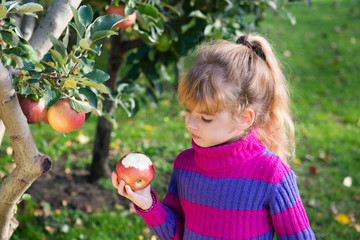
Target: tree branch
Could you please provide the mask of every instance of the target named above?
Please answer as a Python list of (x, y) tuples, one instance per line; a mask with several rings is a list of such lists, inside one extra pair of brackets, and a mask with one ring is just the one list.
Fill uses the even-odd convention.
[(0, 118), (3, 122), (10, 138), (12, 146), (14, 150), (14, 160), (16, 167), (12, 173), (4, 178), (0, 187), (0, 240), (8, 240), (18, 225), (14, 215), (14, 208), (22, 195), (41, 174), (50, 171), (53, 163), (50, 157), (39, 152), (36, 146), (28, 124), (19, 104), (15, 90), (12, 84), (12, 73), (16, 73), (16, 71), (9, 71), (0, 63)]
[(52, 46), (50, 39), (48, 38), (48, 34), (52, 34), (55, 38), (59, 38), (71, 20), (73, 16), (70, 6), (71, 4), (74, 8), (78, 8), (82, 0), (56, 0), (49, 10), (47, 14), (30, 39), (29, 42), (32, 46), (37, 52), (40, 59), (49, 51)]

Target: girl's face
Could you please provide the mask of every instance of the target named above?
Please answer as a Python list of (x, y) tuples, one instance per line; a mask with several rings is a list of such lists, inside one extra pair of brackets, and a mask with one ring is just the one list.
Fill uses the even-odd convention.
[(245, 127), (243, 127), (239, 119), (235, 119), (232, 113), (228, 111), (219, 112), (213, 115), (208, 115), (201, 112), (196, 109), (192, 111), (187, 110), (185, 120), (186, 125), (188, 130), (192, 136), (193, 140), (198, 146), (205, 147), (210, 147), (218, 145), (227, 144), (233, 143), (241, 138), (245, 130)]

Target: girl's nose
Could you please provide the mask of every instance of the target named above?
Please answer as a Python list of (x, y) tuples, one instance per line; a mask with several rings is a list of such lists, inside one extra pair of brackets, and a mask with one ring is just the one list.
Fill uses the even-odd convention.
[(194, 115), (193, 117), (191, 113), (187, 113), (186, 116), (186, 123), (187, 127), (193, 129), (197, 129), (198, 127), (197, 123), (196, 122)]

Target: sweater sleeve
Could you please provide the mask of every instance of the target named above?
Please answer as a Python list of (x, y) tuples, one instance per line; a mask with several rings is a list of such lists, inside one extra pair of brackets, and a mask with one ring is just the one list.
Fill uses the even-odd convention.
[(290, 240), (294, 239), (299, 240), (310, 240), (315, 239), (315, 235), (311, 229), (304, 207), (301, 200), (298, 188), (296, 183), (295, 174), (290, 169), (283, 177), (279, 183), (275, 184), (275, 188), (273, 192), (272, 196), (270, 200), (270, 206), (271, 216), (274, 228), (276, 233), (279, 240)]
[(171, 178), (169, 187), (169, 191), (161, 204), (156, 193), (156, 192), (152, 190), (152, 194), (155, 201), (151, 209), (147, 211), (141, 211), (136, 208), (138, 213), (139, 213), (152, 232), (160, 239), (182, 239), (184, 226), (183, 219), (183, 213), (177, 193), (176, 180), (173, 173)]

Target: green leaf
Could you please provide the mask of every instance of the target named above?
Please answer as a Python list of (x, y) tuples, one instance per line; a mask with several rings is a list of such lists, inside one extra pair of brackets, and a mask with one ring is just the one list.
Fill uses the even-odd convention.
[(196, 11), (192, 11), (189, 15), (189, 16), (194, 17), (196, 17), (202, 19), (207, 20), (207, 19), (206, 15), (199, 10), (194, 10)]
[(7, 9), (5, 5), (0, 4), (0, 18), (5, 18), (7, 15)]
[(102, 83), (106, 81), (110, 78), (110, 75), (101, 70), (97, 69), (94, 70), (84, 75), (83, 77), (87, 78), (93, 82), (98, 83)]
[(118, 15), (113, 14), (111, 15), (101, 16), (97, 18), (96, 19), (92, 24), (90, 24), (87, 30), (86, 29), (87, 33), (86, 36), (90, 38), (91, 35), (98, 31), (109, 30), (111, 30), (113, 26), (120, 22), (127, 20), (125, 17)]
[(98, 31), (93, 34), (90, 38), (91, 42), (95, 42), (101, 39), (112, 35), (116, 35), (117, 33), (117, 32), (109, 30), (101, 30), (103, 31)]
[(12, 44), (13, 46), (13, 40), (12, 33), (8, 31), (4, 30), (0, 31), (0, 39), (1, 39), (6, 43), (11, 46)]
[(51, 34), (49, 34), (49, 37), (51, 41), (53, 44), (54, 48), (57, 52), (61, 54), (62, 58), (66, 58), (67, 55), (65, 46), (64, 46), (63, 42), (60, 41)]
[(47, 88), (47, 90), (44, 96), (44, 99), (46, 103), (46, 108), (48, 108), (55, 104), (57, 102), (58, 102), (61, 96), (61, 91), (57, 89), (51, 89), (51, 87), (47, 85), (44, 85), (45, 88)]
[(87, 6), (81, 6), (78, 11), (79, 22), (84, 26), (87, 27), (92, 21), (93, 17), (93, 13), (92, 9), (89, 5)]
[(82, 49), (87, 50), (91, 50), (91, 49), (88, 43), (87, 44), (87, 40), (84, 38), (80, 40), (79, 44)]
[[(10, 1), (6, 2), (5, 0), (5, 6), (6, 6), (8, 10), (7, 9), (8, 12), (14, 8), (15, 6), (19, 5), (19, 2), (17, 1)], [(3, 3), (4, 5), (4, 2)]]
[(21, 88), (20, 90), (20, 94), (24, 96), (24, 97), (28, 96), (31, 92), (31, 88), (28, 84), (27, 86)]
[(84, 81), (79, 83), (82, 84), (82, 85), (92, 87), (99, 91), (101, 93), (109, 93), (108, 89), (107, 88), (104, 84), (100, 84), (90, 81)]
[(56, 62), (57, 62), (58, 66), (61, 67), (65, 64), (66, 59), (62, 57), (60, 53), (53, 49), (50, 49), (50, 51), (52, 55), (53, 60)]
[(85, 113), (91, 112), (93, 108), (92, 108), (88, 102), (75, 99), (71, 98), (70, 101), (70, 105), (75, 111)]
[(19, 13), (29, 13), (34, 12), (43, 11), (43, 9), (42, 5), (36, 3), (30, 2), (25, 4), (24, 4), (19, 7), (19, 8), (14, 11), (14, 12)]
[(65, 36), (64, 36), (62, 41), (63, 45), (65, 48), (66, 49), (68, 45), (69, 41), (69, 36), (70, 32), (69, 30), (69, 26), (67, 26), (66, 29)]
[(31, 195), (26, 193), (24, 193), (21, 198), (21, 200), (27, 200), (31, 199)]
[(150, 5), (139, 5), (138, 8), (139, 12), (142, 14), (148, 15), (154, 18), (158, 18), (159, 17), (159, 13), (157, 9), (154, 7)]
[(87, 88), (80, 88), (79, 91), (79, 93), (84, 95), (88, 101), (90, 105), (94, 108), (98, 108), (98, 99), (96, 94), (91, 90)]
[(21, 48), (19, 47), (14, 47), (12, 48), (8, 48), (3, 50), (4, 53), (8, 55), (13, 54), (17, 56), (21, 56), (23, 52)]
[(83, 37), (84, 34), (86, 29), (84, 25), (80, 22), (78, 13), (77, 9), (70, 5), (71, 9), (73, 13), (75, 24), (76, 25), (70, 25), (73, 26), (75, 28), (78, 33), (79, 33), (80, 37)]

